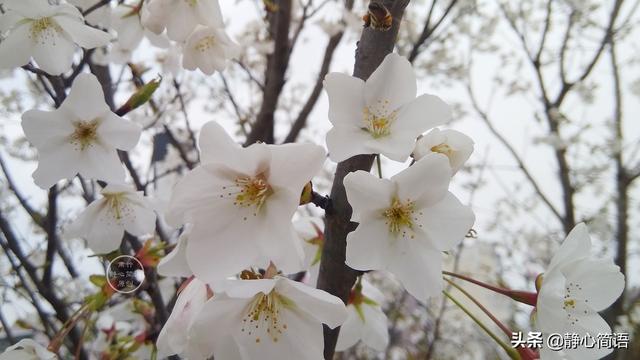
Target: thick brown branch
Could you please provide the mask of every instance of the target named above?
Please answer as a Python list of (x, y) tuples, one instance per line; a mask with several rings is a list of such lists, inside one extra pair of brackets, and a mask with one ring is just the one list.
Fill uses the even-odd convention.
[[(318, 282), (318, 288), (326, 291), (340, 298), (347, 304), (349, 294), (358, 272), (345, 265), (346, 239), (347, 234), (356, 228), (356, 223), (350, 222), (352, 209), (347, 200), (343, 180), (348, 173), (360, 170), (370, 171), (375, 155), (358, 155), (338, 164), (331, 192), (331, 206), (326, 210), (325, 227), (325, 244), (323, 251)], [(387, 54), (393, 50), (401, 20), (409, 0), (388, 0), (383, 3), (389, 8), (393, 17), (393, 25), (391, 29), (385, 32), (375, 30), (370, 27), (364, 29), (357, 47), (354, 71), (354, 76), (364, 80), (368, 78), (379, 65)], [(325, 344), (324, 351), (325, 359), (329, 360), (333, 358), (336, 343), (339, 332), (339, 328), (332, 330), (325, 326), (324, 331)]]

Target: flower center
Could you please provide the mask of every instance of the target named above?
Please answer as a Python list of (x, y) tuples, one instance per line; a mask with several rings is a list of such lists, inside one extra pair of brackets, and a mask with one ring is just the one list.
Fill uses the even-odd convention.
[(117, 221), (121, 220), (124, 216), (131, 212), (127, 204), (126, 198), (124, 193), (107, 193), (103, 195), (107, 206), (110, 213), (112, 213), (114, 217)]
[(30, 36), (34, 41), (44, 42), (46, 37), (53, 37), (55, 32), (62, 32), (62, 28), (50, 17), (44, 17), (42, 18), (36, 19), (31, 22), (30, 32)]
[(250, 177), (240, 177), (235, 180), (235, 184), (240, 188), (240, 192), (235, 197), (234, 205), (244, 207), (255, 206), (257, 210), (260, 210), (268, 198), (273, 192), (273, 190), (264, 177), (260, 176), (254, 177)]
[(214, 36), (210, 35), (199, 40), (195, 45), (195, 49), (203, 53), (211, 49), (215, 46), (216, 42), (216, 38)]
[(185, 1), (189, 6), (194, 7), (197, 5), (198, 1), (199, 0), (185, 0)]
[(569, 282), (565, 286), (565, 294), (563, 300), (563, 309), (567, 313), (566, 320), (572, 325), (577, 324), (582, 316), (586, 316), (591, 310), (588, 304), (589, 301), (583, 297), (582, 292), (583, 289), (579, 283)]
[[(408, 200), (403, 202), (394, 197), (391, 207), (384, 211), (383, 215), (386, 219), (385, 223), (389, 227), (389, 231), (394, 234), (398, 234), (401, 230), (404, 236), (406, 233), (405, 228), (413, 229), (413, 220), (416, 220), (413, 216), (415, 209), (415, 202)], [(410, 238), (414, 238), (412, 234)]]
[(384, 137), (390, 135), (391, 131), (390, 127), (397, 115), (395, 111), (384, 115), (371, 111), (368, 107), (364, 109), (364, 118), (365, 126), (363, 130), (367, 131), (372, 137), (376, 139)]
[(435, 153), (439, 153), (445, 155), (450, 158), (452, 157), (454, 150), (449, 145), (445, 143), (441, 143), (441, 144), (431, 147), (431, 151)]
[(241, 332), (251, 336), (255, 336), (255, 342), (259, 344), (262, 340), (261, 336), (267, 336), (274, 342), (278, 342), (279, 339), (287, 329), (287, 324), (281, 322), (279, 318), (281, 310), (293, 307), (293, 302), (289, 299), (272, 290), (269, 294), (260, 293), (255, 296), (249, 305), (247, 313), (243, 318)]
[(84, 122), (86, 121), (80, 121), (74, 122), (74, 131), (70, 137), (70, 143), (76, 145), (80, 150), (84, 151), (86, 148), (91, 146), (98, 141), (97, 130), (99, 122), (96, 118), (95, 120)]

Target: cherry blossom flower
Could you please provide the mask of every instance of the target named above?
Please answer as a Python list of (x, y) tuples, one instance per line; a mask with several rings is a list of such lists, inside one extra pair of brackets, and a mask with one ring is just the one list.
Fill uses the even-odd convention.
[(307, 283), (315, 288), (318, 279), (320, 262), (324, 244), (324, 223), (319, 219), (305, 217), (294, 221), (294, 227), (302, 245), (304, 253), (303, 267), (308, 273), (308, 278)]
[(0, 23), (0, 33), (7, 32), (6, 37), (0, 44), (0, 68), (12, 68), (27, 65), (32, 57), (43, 71), (53, 75), (58, 75), (71, 69), (76, 48), (76, 44), (85, 48), (90, 49), (107, 45), (111, 38), (109, 34), (84, 24), (84, 20), (78, 9), (70, 4), (50, 5), (47, 1), (39, 0), (23, 0), (19, 1), (8, 1), (5, 5), (7, 12), (2, 15)]
[(71, 179), (78, 173), (88, 178), (103, 180), (109, 182), (120, 182), (124, 180), (125, 174), (116, 150), (130, 150), (137, 144), (141, 131), (141, 127), (116, 115), (110, 111), (105, 101), (103, 91), (95, 75), (85, 73), (77, 76), (66, 99), (58, 109), (51, 111), (29, 110), (22, 115), (22, 126), (27, 139), (38, 149), (39, 157), (38, 167), (33, 174), (34, 182), (42, 188), (49, 188), (61, 179)]
[(66, 235), (72, 237), (83, 237), (87, 239), (89, 247), (95, 252), (99, 254), (109, 253), (119, 247), (125, 231), (135, 236), (140, 236), (154, 232), (156, 217), (153, 206), (141, 191), (135, 192), (129, 185), (109, 184), (101, 192), (102, 198), (94, 201), (83, 211), (67, 229)]
[(380, 305), (384, 300), (384, 296), (380, 291), (367, 281), (363, 279), (361, 283), (357, 283), (351, 291), (347, 308), (348, 315), (344, 323), (341, 327), (336, 346), (336, 351), (343, 351), (354, 345), (361, 340), (368, 346), (377, 351), (384, 351), (389, 343), (388, 324), (388, 320)]
[(329, 119), (334, 127), (328, 132), (326, 139), (330, 157), (334, 161), (339, 162), (359, 154), (367, 154), (380, 153), (395, 161), (405, 161), (413, 150), (416, 138), (422, 133), (429, 129), (447, 122), (452, 117), (450, 107), (436, 96), (424, 94), (416, 98), (417, 87), (416, 78), (410, 63), (404, 58), (392, 52), (383, 61), (366, 82), (358, 78), (338, 73), (328, 74), (323, 82), (329, 98)]
[(199, 69), (205, 74), (210, 75), (217, 71), (221, 71), (225, 69), (227, 61), (237, 56), (240, 52), (240, 48), (236, 43), (232, 41), (222, 28), (198, 26), (188, 38), (183, 49), (183, 58), (182, 63), (184, 68), (188, 70), (194, 70)]
[(272, 279), (242, 280), (233, 280), (227, 285), (223, 296), (216, 295), (204, 305), (198, 317), (192, 325), (189, 346), (191, 350), (199, 349), (201, 353), (197, 356), (193, 355), (188, 358), (205, 359), (212, 355), (218, 360), (237, 359), (247, 360), (252, 359), (279, 360), (284, 358), (301, 360), (310, 359), (322, 359), (324, 345), (322, 323), (333, 329), (343, 323), (347, 315), (344, 303), (338, 298), (325, 292), (291, 280), (285, 277), (277, 276)]
[(453, 130), (440, 130), (436, 128), (418, 139), (416, 146), (413, 152), (413, 156), (415, 160), (419, 160), (426, 155), (433, 153), (441, 153), (448, 157), (454, 174), (461, 168), (471, 155), (474, 148), (474, 144), (471, 138), (460, 132)]
[(256, 144), (243, 148), (232, 140), (220, 125), (210, 121), (202, 127), (199, 144), (202, 164), (187, 174), (177, 184), (172, 195), (166, 217), (169, 224), (175, 226), (190, 222), (193, 226), (186, 249), (188, 263), (194, 274), (204, 281), (211, 282), (231, 276), (255, 264), (275, 262), (288, 274), (302, 269), (302, 252), (301, 245), (296, 237), (291, 220), (298, 206), (302, 189), (321, 168), (326, 154), (320, 146), (309, 144), (268, 145)]
[[(101, 6), (96, 9), (92, 11), (85, 18), (86, 22), (91, 25), (100, 27), (105, 28), (109, 28), (111, 25), (111, 6)], [(68, 2), (80, 8), (83, 12), (97, 4), (97, 0), (68, 0)]]
[[(589, 334), (595, 339), (598, 334), (611, 334), (611, 328), (598, 312), (603, 311), (619, 297), (624, 289), (625, 279), (619, 268), (611, 260), (597, 259), (590, 256), (591, 242), (586, 225), (580, 222), (569, 234), (553, 258), (547, 270), (542, 276), (536, 305), (535, 326), (546, 336), (552, 333), (578, 333), (582, 339)], [(613, 350), (606, 348), (579, 346), (574, 349), (566, 348), (559, 352), (550, 350), (544, 344), (540, 353), (542, 359), (600, 359)]]
[(146, 6), (141, 8), (124, 3), (116, 7), (113, 12), (112, 20), (113, 28), (117, 33), (117, 40), (113, 45), (111, 51), (111, 58), (114, 62), (122, 64), (129, 61), (134, 50), (136, 50), (146, 36), (154, 46), (165, 48), (170, 45), (169, 40), (162, 35), (158, 35), (144, 28), (141, 22), (141, 13), (145, 12)]
[(442, 288), (442, 252), (452, 249), (463, 239), (473, 224), (475, 217), (470, 208), (461, 204), (457, 198), (447, 191), (451, 175), (451, 170), (446, 156), (439, 154), (431, 154), (389, 179), (379, 179), (368, 172), (360, 171), (348, 174), (344, 180), (347, 198), (353, 209), (352, 221), (359, 223), (357, 229), (347, 235), (346, 264), (357, 270), (387, 270), (395, 275), (409, 293), (421, 301), (439, 294)]
[(47, 360), (56, 359), (57, 357), (54, 353), (50, 352), (43, 346), (31, 339), (22, 339), (17, 343), (7, 348), (4, 352), (0, 354), (0, 360)]
[[(195, 320), (200, 317), (200, 312), (207, 301), (212, 295), (210, 291), (205, 283), (196, 278), (191, 278), (179, 294), (175, 305), (169, 318), (162, 328), (157, 340), (158, 358), (165, 358), (170, 355), (188, 353), (187, 346), (191, 332), (190, 329)], [(196, 359), (196, 357), (188, 357), (191, 359)]]
[(157, 267), (158, 274), (163, 276), (182, 277), (190, 277), (193, 273), (188, 264), (186, 257), (186, 248), (191, 228), (185, 225), (185, 229), (179, 237), (175, 248), (160, 261)]
[(145, 5), (148, 11), (142, 12), (142, 22), (145, 27), (156, 34), (161, 34), (166, 28), (168, 37), (172, 40), (180, 42), (185, 40), (193, 31), (197, 25), (201, 25), (215, 27), (223, 27), (223, 21), (220, 6), (217, 0), (184, 0), (180, 1), (170, 0), (149, 0)]

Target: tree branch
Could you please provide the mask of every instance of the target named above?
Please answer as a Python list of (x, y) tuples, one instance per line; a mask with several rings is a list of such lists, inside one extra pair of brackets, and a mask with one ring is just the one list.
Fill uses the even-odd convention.
[(277, 2), (277, 10), (273, 15), (271, 19), (275, 43), (273, 52), (268, 56), (267, 65), (265, 76), (265, 88), (263, 94), (263, 99), (259, 113), (249, 135), (246, 140), (245, 146), (249, 145), (258, 141), (262, 141), (270, 144), (274, 143), (275, 112), (280, 95), (285, 83), (285, 75), (288, 65), (290, 54), (290, 44), (289, 33), (291, 22), (291, 16), (292, 0), (281, 0)]
[[(358, 155), (339, 163), (337, 167), (331, 192), (332, 205), (326, 210), (325, 225), (325, 244), (322, 255), (317, 287), (339, 297), (346, 304), (351, 289), (359, 272), (348, 267), (345, 263), (346, 239), (347, 234), (356, 228), (356, 223), (350, 222), (352, 209), (347, 200), (343, 180), (348, 173), (360, 170), (369, 171), (373, 163), (374, 155)], [(380, 64), (386, 55), (393, 50), (401, 20), (409, 0), (385, 0), (383, 4), (389, 8), (394, 19), (391, 29), (385, 32), (368, 27), (363, 30), (356, 52), (353, 76), (366, 80)], [(328, 360), (333, 358), (336, 343), (339, 332), (339, 328), (333, 330), (324, 326), (324, 357)]]

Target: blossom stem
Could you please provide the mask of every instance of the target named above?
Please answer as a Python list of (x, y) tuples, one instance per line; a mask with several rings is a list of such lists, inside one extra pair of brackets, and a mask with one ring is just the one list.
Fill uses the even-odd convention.
[(380, 179), (384, 178), (383, 177), (382, 174), (381, 157), (381, 156), (382, 155), (378, 154), (376, 156), (376, 161), (378, 174)]
[(475, 316), (463, 305), (458, 301), (449, 293), (445, 290), (443, 290), (443, 294), (448, 298), (464, 312), (479, 326), (499, 345), (504, 349), (511, 359), (521, 360), (521, 358), (517, 351), (512, 347), (509, 346), (503, 341), (485, 325)]
[(457, 289), (473, 302), (477, 306), (508, 336), (511, 336), (512, 330), (510, 329), (499, 320), (483, 305), (479, 301), (460, 286), (454, 282), (446, 278), (443, 279)]
[(502, 288), (485, 283), (463, 275), (447, 271), (441, 272), (446, 275), (458, 278), (472, 283), (490, 290), (501, 294), (509, 297), (516, 301), (530, 305), (535, 307), (537, 300), (537, 294), (532, 292), (518, 291)]

